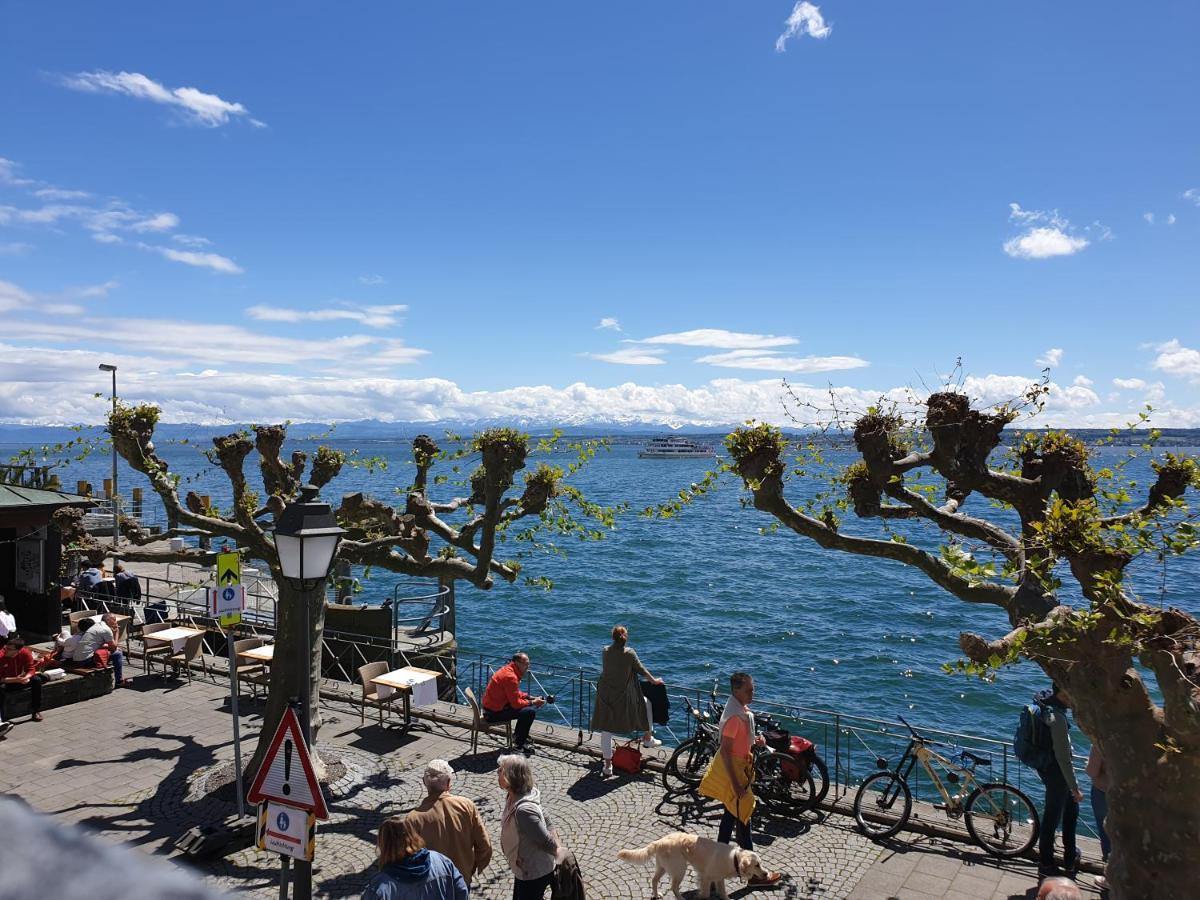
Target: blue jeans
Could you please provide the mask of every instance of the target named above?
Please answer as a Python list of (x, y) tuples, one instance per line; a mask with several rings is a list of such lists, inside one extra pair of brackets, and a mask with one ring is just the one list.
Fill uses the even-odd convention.
[(1097, 824), (1098, 834), (1101, 846), (1103, 859), (1107, 861), (1110, 853), (1111, 843), (1105, 828), (1105, 822), (1108, 807), (1106, 793), (1093, 785), (1091, 789), (1090, 796), (1093, 814)]
[[(123, 651), (118, 649), (109, 652), (109, 664), (114, 668), (115, 684), (118, 686), (122, 683), (124, 670), (124, 658)], [(97, 658), (93, 656), (86, 661), (77, 665), (86, 668), (96, 667), (98, 662)]]
[(1054, 849), (1055, 834), (1061, 823), (1064, 858), (1067, 868), (1073, 867), (1076, 853), (1076, 829), (1079, 811), (1079, 805), (1074, 798), (1058, 765), (1054, 763), (1038, 773), (1045, 786), (1045, 805), (1042, 818), (1039, 842), (1039, 868), (1048, 869), (1055, 866)]

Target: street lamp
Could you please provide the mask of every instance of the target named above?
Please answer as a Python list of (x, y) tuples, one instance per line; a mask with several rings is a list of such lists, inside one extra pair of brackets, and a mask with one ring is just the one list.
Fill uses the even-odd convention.
[[(313, 739), (310, 714), (312, 673), (308, 669), (313, 656), (311, 644), (311, 603), (309, 595), (325, 582), (332, 568), (338, 544), (345, 531), (338, 526), (331, 506), (318, 498), (319, 488), (308, 483), (301, 488), (300, 497), (286, 506), (277, 521), (274, 531), (274, 540), (283, 579), (300, 592), (303, 609), (304, 642), (306, 666), (303, 673), (301, 691), (301, 713), (305, 739), (311, 751), (313, 746)], [(300, 900), (311, 898), (311, 863), (296, 861), (295, 896)]]
[[(115, 434), (112, 434), (112, 506), (113, 528), (112, 566), (114, 578), (118, 561), (119, 521), (118, 477), (117, 452), (115, 442)], [(111, 394), (113, 419), (110, 423), (110, 430), (115, 427), (115, 421), (117, 409), (117, 365), (103, 363), (98, 365), (99, 370), (112, 373), (112, 390)]]

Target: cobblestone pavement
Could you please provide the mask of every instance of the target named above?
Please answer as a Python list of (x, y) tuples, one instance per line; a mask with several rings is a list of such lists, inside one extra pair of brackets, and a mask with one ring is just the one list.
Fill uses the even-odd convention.
[[(35, 808), (157, 855), (175, 857), (172, 841), (192, 826), (217, 823), (235, 811), (233, 803), (210, 795), (233, 756), (227, 688), (197, 678), (192, 685), (141, 675), (132, 689), (48, 712), (44, 723), (21, 722), (0, 746), (0, 791), (16, 794)], [(498, 852), (471, 895), (487, 899), (511, 896), (511, 877), (497, 846), (502, 792), (494, 780), (498, 749), (482, 737), (479, 755), (471, 755), (466, 728), (434, 724), (405, 735), (398, 727), (359, 722), (358, 709), (333, 702), (325, 707), (320, 750), (341, 760), (346, 772), (326, 790), (332, 817), (319, 828), (313, 892), (322, 897), (356, 897), (374, 870), (373, 835), (383, 817), (410, 809), (424, 794), (419, 775), (429, 758), (447, 757), (458, 773), (453, 789), (475, 801), (492, 830)], [(743, 886), (733, 896), (808, 898), (1032, 897), (1035, 883), (1027, 864), (999, 866), (984, 857), (925, 838), (880, 847), (859, 835), (845, 818), (833, 815), (825, 820), (766, 818), (756, 821), (754, 839), (767, 865), (789, 875), (778, 890), (755, 892)], [(546, 748), (535, 757), (535, 773), (553, 823), (578, 858), (592, 899), (649, 898), (649, 870), (617, 861), (618, 849), (641, 846), (675, 829), (715, 834), (718, 810), (699, 806), (689, 795), (665, 798), (658, 777), (601, 779), (594, 760), (583, 753)], [(279, 864), (276, 856), (249, 848), (199, 868), (215, 885), (250, 896), (277, 897)], [(242, 708), (244, 750), (252, 751), (258, 731), (257, 706), (247, 699)], [(684, 883), (694, 897), (694, 877)]]

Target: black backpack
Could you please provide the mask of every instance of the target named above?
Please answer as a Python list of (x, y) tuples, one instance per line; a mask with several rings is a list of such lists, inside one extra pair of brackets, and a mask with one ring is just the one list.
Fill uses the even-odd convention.
[(1014, 736), (1013, 746), (1016, 758), (1040, 773), (1055, 762), (1052, 736), (1048, 725), (1045, 720), (1045, 709), (1039, 702), (1023, 706)]

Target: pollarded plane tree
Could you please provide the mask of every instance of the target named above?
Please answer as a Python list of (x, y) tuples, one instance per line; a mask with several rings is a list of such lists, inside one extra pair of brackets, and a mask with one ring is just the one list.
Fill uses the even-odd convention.
[[(420, 578), (465, 581), (485, 591), (499, 581), (513, 583), (521, 576), (521, 561), (497, 558), (498, 544), (511, 540), (520, 546), (519, 557), (561, 535), (599, 540), (619, 510), (590, 503), (567, 479), (597, 451), (597, 442), (572, 444), (576, 457), (565, 467), (542, 462), (526, 474), (518, 490), (515, 483), (530, 454), (562, 450), (557, 437), (531, 445), (527, 435), (500, 427), (480, 433), (451, 452), (443, 452), (432, 438), (422, 435), (413, 440), (414, 476), (399, 506), (359, 493), (345, 495), (336, 510), (337, 523), (348, 532), (338, 545), (337, 560)], [(133, 469), (143, 474), (180, 527), (231, 541), (248, 557), (267, 563), (279, 587), (275, 626), (277, 651), (270, 670), (270, 687), (260, 740), (247, 771), (255, 773), (278, 722), (291, 699), (302, 696), (303, 679), (310, 679), (311, 719), (315, 733), (319, 723), (319, 693), (324, 612), (324, 585), (306, 592), (284, 580), (271, 534), (273, 523), (307, 483), (319, 489), (329, 484), (347, 464), (346, 453), (321, 445), (311, 459), (299, 449), (285, 456), (286, 426), (275, 424), (213, 438), (206, 455), (230, 483), (232, 503), (225, 511), (208, 505), (193, 491), (180, 498), (181, 480), (155, 451), (153, 437), (160, 410), (152, 405), (119, 406), (108, 427), (116, 450)], [(162, 548), (162, 540), (179, 532), (150, 535), (123, 518), (121, 530), (131, 546), (120, 548), (120, 558), (131, 561), (166, 562), (198, 561), (207, 555), (192, 548), (176, 551)], [(468, 476), (458, 480), (451, 474), (430, 476), (435, 464), (443, 460), (455, 470), (477, 458), (478, 464)], [(440, 501), (431, 496), (431, 485), (464, 485), (467, 493)], [(252, 488), (246, 476), (246, 462), (255, 453), (263, 494)], [(547, 579), (527, 578), (528, 582), (548, 586)], [(305, 605), (311, 632), (304, 636)]]
[[(825, 549), (902, 563), (924, 573), (934, 584), (966, 604), (995, 606), (1006, 612), (1012, 631), (992, 638), (965, 631), (959, 638), (964, 658), (952, 667), (985, 677), (1020, 659), (1031, 659), (1074, 697), (1076, 719), (1101, 750), (1111, 774), (1107, 828), (1114, 845), (1107, 872), (1113, 898), (1191, 898), (1200, 882), (1200, 622), (1187, 612), (1138, 599), (1126, 571), (1135, 560), (1150, 555), (1156, 562), (1198, 547), (1195, 519), (1185, 500), (1186, 489), (1200, 487), (1200, 469), (1194, 457), (1165, 453), (1151, 461), (1154, 482), (1142, 491), (1117, 467), (1093, 470), (1090, 447), (1066, 431), (1028, 431), (1005, 452), (1004, 431), (1027, 407), (1038, 408), (1047, 386), (1033, 386), (1022, 402), (977, 410), (959, 389), (936, 391), (917, 404), (915, 415), (900, 415), (897, 406), (871, 408), (851, 420), (856, 460), (831, 477), (815, 443), (789, 461), (789, 443), (774, 426), (749, 424), (727, 436), (730, 464), (752, 496), (754, 507), (775, 517), (777, 523)], [(825, 492), (795, 506), (784, 493), (789, 479), (822, 470)], [(921, 549), (891, 527), (898, 520), (929, 528), (941, 549)], [(840, 512), (879, 523), (879, 537), (849, 534), (840, 526)], [(973, 495), (985, 500), (993, 512), (985, 516), (964, 511)], [(1061, 578), (1073, 578), (1083, 599), (1069, 605)], [(1153, 453), (1156, 432), (1150, 432), (1140, 452)], [(1157, 682), (1159, 701), (1147, 679)]]

